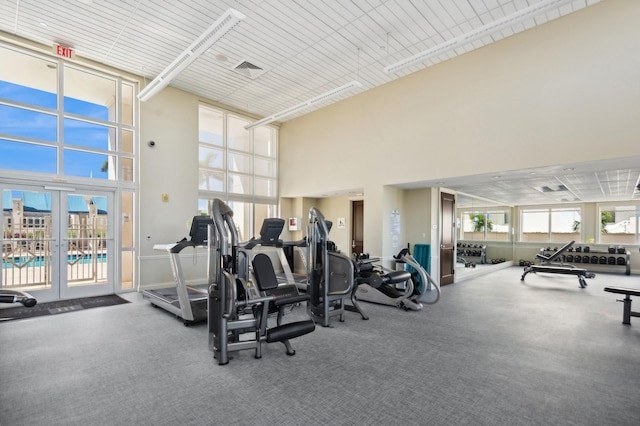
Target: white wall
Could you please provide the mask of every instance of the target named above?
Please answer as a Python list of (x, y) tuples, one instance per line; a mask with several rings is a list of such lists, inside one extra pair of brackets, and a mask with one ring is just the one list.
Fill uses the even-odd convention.
[[(173, 282), (169, 261), (166, 253), (152, 250), (154, 245), (176, 242), (188, 236), (190, 220), (197, 214), (198, 184), (198, 104), (199, 100), (196, 96), (168, 87), (148, 101), (140, 103), (140, 134), (138, 207), (139, 229), (139, 288), (149, 288)], [(183, 259), (185, 276), (189, 281), (206, 277), (206, 254), (204, 249), (197, 250), (194, 258), (192, 249), (185, 249)], [(168, 202), (162, 202), (162, 194), (168, 194)], [(156, 145), (152, 148), (146, 144), (152, 139)]]
[[(385, 185), (525, 168), (640, 155), (640, 81), (637, 77), (640, 66), (640, 33), (640, 2), (629, 0), (609, 0), (422, 71), (283, 124), (280, 134), (280, 160), (288, 168), (281, 170), (280, 194), (288, 198), (360, 187), (364, 188), (365, 214), (365, 251), (382, 253), (386, 244), (385, 224), (390, 208), (384, 197)], [(314, 153), (313, 167), (299, 159), (308, 157), (309, 151)]]

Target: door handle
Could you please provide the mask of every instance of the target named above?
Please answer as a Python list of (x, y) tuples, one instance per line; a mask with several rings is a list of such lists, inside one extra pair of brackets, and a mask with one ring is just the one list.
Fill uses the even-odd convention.
[(352, 240), (352, 248), (353, 250), (356, 246), (356, 244), (355, 240)]

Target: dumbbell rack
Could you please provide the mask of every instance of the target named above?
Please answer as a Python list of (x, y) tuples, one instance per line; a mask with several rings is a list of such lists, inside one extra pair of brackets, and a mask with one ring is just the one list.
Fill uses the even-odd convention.
[[(563, 263), (570, 264), (588, 269), (592, 265), (602, 267), (625, 267), (625, 275), (631, 275), (630, 256), (630, 251), (626, 249), (624, 253), (610, 253), (609, 251), (597, 250), (592, 249), (587, 252), (583, 251), (578, 252), (575, 250), (571, 252), (566, 252), (562, 257)], [(542, 248), (539, 253), (546, 255), (553, 253), (553, 250), (549, 250)], [(569, 256), (581, 256), (581, 261), (577, 262), (571, 259)], [(615, 263), (609, 263), (609, 258), (611, 257), (615, 258)], [(602, 264), (601, 258), (606, 258), (607, 262)], [(589, 257), (589, 262), (582, 261), (585, 257)], [(619, 258), (624, 258), (624, 263), (619, 263)], [(597, 258), (597, 262), (593, 262), (594, 258)]]
[(471, 243), (459, 242), (457, 246), (457, 256), (462, 257), (466, 259), (471, 257), (472, 258), (479, 258), (479, 264), (487, 264), (486, 255), (486, 250), (487, 246), (483, 244), (475, 244)]

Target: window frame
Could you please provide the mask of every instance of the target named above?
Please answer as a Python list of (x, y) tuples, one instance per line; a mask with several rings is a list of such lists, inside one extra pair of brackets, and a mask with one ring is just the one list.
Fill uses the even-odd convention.
[[(640, 245), (640, 202), (622, 202), (610, 203), (597, 203), (597, 217), (601, 219), (597, 221), (597, 243), (602, 244), (623, 244)], [(620, 213), (627, 212), (632, 212), (636, 213), (630, 217), (634, 219), (634, 223), (630, 223), (630, 227), (635, 228), (635, 233), (620, 233), (620, 235), (628, 235), (633, 236), (633, 241), (625, 241), (621, 240), (613, 241), (611, 240), (607, 241), (603, 241), (603, 235), (607, 234), (603, 232), (602, 211), (610, 211), (612, 209), (628, 207), (628, 210), (620, 210)], [(632, 239), (629, 237), (625, 239)]]
[[(520, 223), (518, 237), (518, 242), (542, 242), (547, 243), (568, 241), (554, 240), (553, 235), (562, 233), (554, 230), (553, 215), (555, 213), (568, 212), (577, 212), (581, 220), (579, 222), (579, 230), (572, 232), (578, 234), (578, 242), (583, 242), (583, 230), (582, 221), (584, 217), (584, 210), (583, 206), (573, 205), (575, 206), (552, 207), (530, 206), (523, 206), (519, 208), (519, 213)], [(535, 239), (524, 239), (525, 215), (528, 213), (546, 213), (547, 225), (547, 238), (539, 241)]]
[[(511, 213), (509, 208), (493, 207), (484, 207), (482, 208), (463, 208), (459, 209), (459, 215), (458, 219), (460, 224), (459, 230), (460, 229), (458, 238), (462, 241), (480, 241), (503, 242), (509, 242), (512, 240), (510, 228)], [(504, 214), (506, 218), (507, 222), (506, 221), (507, 228), (506, 232), (499, 232), (489, 231), (487, 225), (482, 225), (482, 231), (466, 231), (465, 226), (466, 223), (472, 221), (465, 221), (465, 217), (469, 217), (479, 215), (483, 215), (484, 220), (494, 214)], [(497, 234), (506, 234), (506, 239), (489, 239), (488, 236), (490, 232)], [(472, 238), (466, 238), (466, 232), (477, 233), (482, 232), (482, 238), (478, 239)]]
[[(248, 219), (243, 212), (242, 225), (236, 221), (236, 226), (243, 228), (240, 233), (244, 238), (256, 235), (256, 231), (260, 229), (264, 215), (263, 211), (273, 212), (273, 216), (278, 216), (279, 208), (278, 178), (279, 172), (278, 146), (279, 128), (274, 125), (267, 125), (248, 130), (250, 151), (245, 149), (229, 146), (229, 120), (245, 121), (248, 125), (253, 118), (202, 102), (199, 107), (198, 169), (199, 176), (211, 176), (215, 174), (222, 176), (222, 190), (214, 190), (202, 188), (199, 180), (198, 185), (198, 210), (200, 214), (209, 214), (208, 207), (208, 201), (218, 198), (229, 204), (238, 203), (249, 204)], [(216, 137), (212, 138), (212, 142), (207, 142), (208, 137), (204, 137), (201, 133), (212, 127), (201, 125), (201, 119), (210, 115), (202, 112), (203, 108), (212, 111), (214, 116), (221, 115), (222, 127), (221, 144), (216, 144)], [(273, 155), (262, 155), (255, 152), (256, 131), (264, 131), (265, 127), (271, 130), (273, 139), (271, 143), (275, 145), (269, 150)], [(200, 156), (201, 150), (219, 150), (222, 156), (222, 167), (205, 167)], [(256, 182), (266, 180), (274, 181), (275, 190), (273, 196), (256, 194)], [(256, 172), (256, 161), (273, 162), (275, 171), (270, 175)], [(250, 157), (250, 164), (242, 171), (229, 164), (233, 155), (242, 158)], [(249, 180), (249, 190), (233, 192), (232, 183), (233, 178)], [(251, 229), (243, 229), (248, 223)]]

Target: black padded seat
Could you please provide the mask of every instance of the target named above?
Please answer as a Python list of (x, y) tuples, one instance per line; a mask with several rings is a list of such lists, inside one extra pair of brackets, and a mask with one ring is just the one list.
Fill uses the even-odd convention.
[[(315, 325), (312, 320), (292, 322), (285, 324), (279, 324), (283, 314), (281, 310), (284, 306), (310, 300), (310, 296), (306, 294), (298, 295), (296, 284), (281, 286), (278, 285), (278, 281), (269, 256), (263, 253), (259, 253), (254, 258), (252, 262), (255, 279), (259, 290), (271, 295), (275, 298), (272, 303), (280, 310), (277, 327), (270, 328), (266, 332), (266, 341), (270, 343), (273, 342), (282, 342), (284, 343), (290, 339), (298, 337), (314, 331)], [(292, 351), (287, 345), (287, 354), (292, 355), (296, 351)]]

